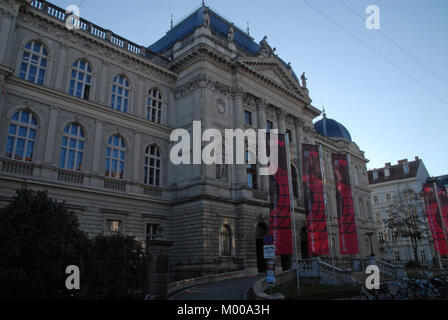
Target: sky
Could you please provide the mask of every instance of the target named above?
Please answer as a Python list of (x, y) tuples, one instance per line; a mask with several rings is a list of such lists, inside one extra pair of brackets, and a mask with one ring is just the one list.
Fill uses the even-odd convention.
[[(412, 160), (419, 155), (432, 176), (448, 174), (448, 0), (322, 0), (205, 0), (206, 5), (245, 31), (249, 22), (250, 34), (258, 42), (266, 35), (271, 46), (277, 48), (276, 52), (285, 62), (290, 62), (297, 75), (306, 72), (307, 83), (314, 106), (320, 109), (325, 106), (327, 117), (337, 120), (349, 130), (353, 139), (369, 159), (368, 168), (382, 168), (386, 162), (394, 163), (405, 158)], [(126, 1), (110, 0), (49, 0), (63, 9), (69, 5), (80, 5), (81, 17), (141, 45), (149, 46), (169, 31), (172, 14), (175, 24), (200, 7), (202, 0), (130, 0)], [(370, 30), (365, 27), (366, 9), (370, 4), (379, 7), (380, 19), (380, 30)]]

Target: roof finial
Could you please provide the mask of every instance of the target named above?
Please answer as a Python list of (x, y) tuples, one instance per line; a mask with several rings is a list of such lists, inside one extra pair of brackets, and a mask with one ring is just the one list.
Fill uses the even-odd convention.
[(171, 14), (171, 29), (173, 29), (173, 14)]
[(323, 110), (323, 117), (326, 118), (326, 112), (323, 100), (322, 102)]
[(249, 22), (247, 22), (247, 34), (250, 35), (250, 31)]
[(205, 7), (205, 0), (202, 0), (202, 6)]

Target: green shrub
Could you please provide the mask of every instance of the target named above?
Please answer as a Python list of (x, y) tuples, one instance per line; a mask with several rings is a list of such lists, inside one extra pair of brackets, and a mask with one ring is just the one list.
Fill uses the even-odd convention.
[[(90, 240), (80, 229), (76, 215), (68, 211), (63, 203), (59, 203), (49, 198), (46, 191), (35, 192), (23, 187), (17, 193), (12, 202), (0, 210), (0, 299), (30, 299), (34, 300), (47, 299), (140, 299), (144, 297), (145, 287), (145, 257), (141, 244), (130, 237), (117, 235), (113, 236), (100, 236)], [(65, 272), (68, 265), (77, 265), (80, 269), (80, 282), (81, 290), (67, 290), (65, 283), (68, 276)]]

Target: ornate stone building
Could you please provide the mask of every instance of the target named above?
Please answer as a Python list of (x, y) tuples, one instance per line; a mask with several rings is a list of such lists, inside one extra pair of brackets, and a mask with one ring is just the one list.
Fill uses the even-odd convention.
[[(174, 241), (170, 261), (173, 280), (202, 274), (239, 270), (255, 271), (262, 266), (261, 239), (267, 230), (269, 221), (268, 178), (257, 174), (258, 166), (232, 165), (203, 165), (175, 166), (169, 162), (170, 134), (174, 128), (184, 128), (191, 131), (193, 120), (201, 120), (203, 130), (210, 128), (275, 128), (289, 136), (295, 199), (297, 238), (300, 256), (307, 257), (301, 177), (301, 143), (321, 144), (323, 149), (333, 240), (338, 245), (334, 190), (330, 156), (332, 152), (350, 152), (362, 257), (370, 255), (370, 248), (362, 235), (374, 229), (369, 200), (370, 195), (366, 167), (367, 159), (343, 127), (329, 118), (324, 130), (312, 121), (322, 113), (312, 106), (304, 74), (300, 81), (290, 66), (278, 57), (265, 38), (258, 43), (250, 36), (205, 6), (200, 8), (173, 28), (161, 39), (149, 47), (140, 46), (81, 18), (76, 30), (66, 29), (66, 11), (45, 1), (2, 0), (0, 4), (0, 193), (2, 206), (9, 202), (16, 189), (25, 184), (36, 190), (48, 190), (50, 196), (66, 203), (79, 217), (81, 228), (92, 236), (105, 232), (119, 232), (134, 236), (141, 241), (154, 237), (162, 228), (164, 237)], [(333, 125), (337, 127), (335, 132), (330, 132)]]

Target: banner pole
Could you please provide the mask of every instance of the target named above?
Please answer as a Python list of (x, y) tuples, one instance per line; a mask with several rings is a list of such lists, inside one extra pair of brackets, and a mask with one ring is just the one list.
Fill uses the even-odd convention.
[(353, 194), (353, 189), (354, 185), (353, 184), (351, 170), (351, 158), (349, 153), (347, 153), (349, 177), (351, 187), (350, 189), (352, 197), (352, 201), (353, 209), (355, 213), (355, 224), (357, 232), (358, 251), (358, 255), (360, 260), (361, 268), (364, 269), (361, 256), (360, 236), (359, 233), (360, 231), (358, 223), (359, 223), (357, 214), (357, 210), (355, 208), (355, 198)]
[(329, 247), (331, 251), (331, 258), (333, 267), (333, 272), (334, 284), (336, 284), (335, 265), (334, 257), (335, 253), (334, 250), (332, 233), (331, 228), (331, 222), (329, 214), (327, 207), (327, 194), (326, 177), (325, 170), (323, 164), (323, 155), (322, 146), (323, 145), (319, 144), (319, 155), (321, 174), (322, 174), (324, 201), (324, 208), (327, 221), (327, 228)]
[(292, 180), (291, 163), (290, 156), (289, 139), (285, 135), (286, 145), (287, 163), (288, 181), (289, 189), (290, 203), (290, 207), (292, 223), (292, 237), (294, 253), (294, 257), (296, 273), (296, 281), (298, 293), (298, 296), (300, 296), (300, 275), (298, 259), (297, 237), (296, 232), (295, 210), (294, 199), (292, 189)]

